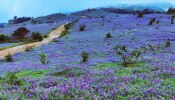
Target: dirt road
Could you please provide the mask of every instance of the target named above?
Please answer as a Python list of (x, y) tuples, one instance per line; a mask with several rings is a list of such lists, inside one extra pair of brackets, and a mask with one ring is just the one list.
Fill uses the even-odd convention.
[(39, 47), (52, 41), (53, 39), (58, 38), (59, 38), (61, 34), (65, 29), (65, 26), (64, 28), (65, 25), (63, 25), (61, 26), (49, 33), (49, 37), (44, 39), (43, 40), (43, 41), (36, 42), (27, 44), (21, 45), (14, 47), (6, 49), (0, 51), (0, 59), (4, 58), (6, 56), (10, 53), (11, 55), (22, 52), (25, 52), (26, 50), (27, 49)]

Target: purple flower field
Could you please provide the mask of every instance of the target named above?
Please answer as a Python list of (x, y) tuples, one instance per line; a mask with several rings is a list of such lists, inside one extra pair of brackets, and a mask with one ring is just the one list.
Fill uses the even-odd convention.
[[(131, 14), (105, 14), (101, 17), (96, 18), (92, 17), (85, 17), (79, 18), (78, 22), (69, 29), (70, 32), (67, 35), (41, 47), (33, 49), (29, 51), (12, 55), (13, 61), (11, 62), (6, 62), (1, 58), (0, 65), (0, 73), (2, 77), (0, 77), (0, 99), (4, 99), (21, 100), (25, 99), (40, 100), (175, 100), (175, 61), (174, 63), (175, 56), (174, 48), (175, 44), (175, 24), (170, 24), (171, 15), (163, 14), (148, 14), (141, 18), (137, 18), (137, 15)], [(141, 55), (141, 57), (135, 62), (126, 67), (121, 64), (122, 60), (120, 56), (116, 54), (115, 50), (113, 48), (117, 45), (123, 45), (129, 48), (129, 51), (135, 50), (141, 46), (165, 44), (166, 45), (168, 39), (170, 39), (171, 45), (164, 49), (160, 50), (153, 50), (151, 49)], [(33, 32), (37, 31), (43, 34), (45, 34), (53, 28), (69, 21), (68, 19), (59, 23), (47, 24), (27, 25), (26, 27)], [(0, 29), (0, 33), (4, 33), (11, 34), (18, 26)], [(82, 51), (88, 52), (88, 61), (84, 63), (82, 61)], [(148, 25), (152, 17), (159, 21), (159, 23), (153, 23), (153, 25)], [(46, 57), (47, 63), (43, 65), (41, 57), (42, 52)], [(80, 26), (85, 24), (85, 30), (80, 32)], [(111, 37), (106, 39), (106, 33), (110, 33)], [(125, 55), (131, 56), (130, 51)]]

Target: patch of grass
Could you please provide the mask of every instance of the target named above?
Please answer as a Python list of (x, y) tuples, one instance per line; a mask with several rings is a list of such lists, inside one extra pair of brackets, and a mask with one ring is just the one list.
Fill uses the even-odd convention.
[[(92, 66), (94, 68), (101, 69), (103, 69), (101, 70), (106, 69), (110, 67), (117, 67), (122, 65), (117, 62), (114, 63), (102, 63)], [(139, 62), (135, 62), (131, 64), (130, 64), (128, 68), (121, 68), (124, 69), (135, 69), (135, 68), (140, 67), (145, 65), (145, 63), (144, 62), (138, 63)], [(134, 68), (132, 67), (136, 67)]]
[(128, 84), (128, 87), (130, 91), (130, 95), (127, 97), (130, 97), (135, 98), (139, 96), (142, 97), (143, 95), (140, 90), (141, 87), (143, 90), (147, 90), (148, 89), (144, 86), (147, 85), (151, 85), (150, 81), (140, 78), (137, 78), (133, 80), (132, 79), (131, 84)]
[(51, 71), (47, 69), (43, 69), (45, 70), (39, 70), (35, 71), (29, 70), (24, 70), (17, 73), (16, 74), (17, 77), (19, 78), (24, 77), (28, 77), (34, 78), (38, 77), (36, 78), (41, 77), (45, 77), (43, 76), (47, 74)]
[(145, 84), (149, 84), (151, 83), (147, 80), (139, 78), (137, 78), (132, 81), (130, 82), (134, 85), (136, 86), (134, 87), (140, 86), (144, 86)]
[[(146, 67), (142, 67), (146, 64), (142, 62), (140, 63), (136, 62), (130, 65), (128, 66), (130, 67), (125, 67), (119, 68), (116, 72), (116, 76), (128, 76), (132, 74), (136, 74), (141, 73), (148, 72), (148, 68)], [(102, 70), (112, 67), (117, 67), (122, 66), (117, 62), (113, 63), (101, 63), (91, 67)]]
[(51, 76), (60, 77), (58, 76), (71, 77), (79, 77), (79, 76), (87, 74), (87, 71), (83, 69), (79, 68), (64, 68), (60, 69), (55, 69), (55, 71), (48, 74)]
[(119, 65), (119, 63), (117, 62), (115, 63), (101, 63), (94, 66), (93, 67), (93, 68), (102, 69), (106, 69), (110, 67), (118, 67)]
[(122, 68), (116, 71), (116, 76), (129, 76), (131, 73), (132, 72), (128, 69), (126, 68)]
[(116, 76), (128, 76), (132, 74), (136, 74), (148, 72), (148, 67), (144, 66), (146, 64), (142, 63), (137, 63), (134, 65), (134, 64), (130, 66), (134, 66), (136, 67), (129, 67), (119, 68), (116, 72)]

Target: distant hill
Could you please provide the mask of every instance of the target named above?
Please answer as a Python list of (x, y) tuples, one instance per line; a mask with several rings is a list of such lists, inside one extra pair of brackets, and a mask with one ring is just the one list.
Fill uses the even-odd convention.
[(1, 28), (5, 27), (3, 26), (7, 24), (5, 23), (0, 23), (0, 28)]
[(3, 25), (7, 24), (5, 23), (0, 23), (0, 26)]
[(106, 14), (118, 13), (119, 14), (133, 14), (137, 13), (142, 12), (146, 14), (162, 13), (165, 13), (168, 9), (169, 8), (173, 6), (172, 4), (168, 3), (158, 3), (156, 4), (148, 4), (140, 5), (142, 4), (134, 5), (124, 5), (126, 4), (121, 5), (105, 6), (107, 7), (99, 8), (87, 9), (85, 10), (72, 13), (72, 15), (81, 16), (86, 16), (97, 17), (102, 16)]
[[(57, 14), (53, 14), (39, 17), (35, 18), (34, 18), (31, 20), (24, 22), (16, 24), (15, 25), (19, 26), (23, 26), (31, 24), (37, 24), (52, 23), (58, 23), (66, 21), (64, 20), (69, 20), (70, 18), (70, 20), (78, 18), (76, 16), (63, 14), (59, 13), (55, 13)], [(14, 26), (13, 24), (6, 24), (5, 27)]]
[(81, 11), (73, 13), (70, 15), (78, 16), (82, 16), (95, 17), (99, 17), (103, 16), (107, 14), (110, 15), (108, 14), (112, 14), (114, 13), (108, 12), (102, 9), (95, 8), (93, 9), (88, 9)]
[[(125, 4), (119, 5), (112, 5), (106, 6), (102, 8), (98, 8), (88, 9), (80, 11), (74, 12), (68, 15), (66, 14), (58, 13), (45, 16), (38, 17), (28, 21), (20, 23), (17, 24), (20, 25), (35, 24), (50, 23), (54, 23), (59, 22), (66, 19), (76, 19), (80, 17), (101, 17), (107, 14), (111, 14), (111, 15), (115, 13), (122, 14), (135, 14), (140, 12), (144, 12), (145, 14), (162, 13), (166, 12), (170, 7), (175, 7), (175, 5), (173, 5), (169, 3), (157, 3), (155, 4), (147, 4), (141, 5), (143, 4), (129, 5)], [(14, 26), (11, 24), (0, 23), (0, 25), (9, 26)]]

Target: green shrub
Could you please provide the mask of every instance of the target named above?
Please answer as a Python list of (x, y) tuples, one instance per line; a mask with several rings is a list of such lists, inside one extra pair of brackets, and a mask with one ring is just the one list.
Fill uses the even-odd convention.
[(111, 34), (109, 33), (107, 33), (106, 36), (106, 38), (111, 38)]
[(0, 34), (0, 43), (4, 43), (9, 41), (10, 39), (10, 37), (4, 34)]
[(10, 53), (6, 56), (5, 57), (5, 61), (8, 62), (12, 62), (13, 60), (13, 59)]
[(69, 30), (73, 25), (73, 23), (69, 23), (64, 26), (66, 30)]
[(82, 62), (87, 62), (88, 60), (88, 58), (89, 56), (87, 52), (83, 51), (81, 55), (82, 57)]
[(49, 60), (48, 62), (46, 55), (43, 53), (41, 53), (40, 55), (39, 53), (40, 61), (42, 64), (48, 64)]
[(168, 39), (165, 44), (166, 49), (167, 48), (171, 46), (171, 44), (170, 39)]
[(43, 40), (43, 36), (38, 32), (33, 32), (32, 35), (33, 40), (42, 41)]
[(43, 35), (43, 38), (48, 38), (49, 36), (50, 35), (47, 34)]
[(62, 37), (66, 36), (69, 32), (68, 30), (64, 30), (61, 34), (60, 37)]

